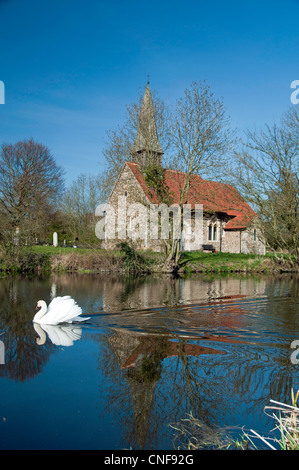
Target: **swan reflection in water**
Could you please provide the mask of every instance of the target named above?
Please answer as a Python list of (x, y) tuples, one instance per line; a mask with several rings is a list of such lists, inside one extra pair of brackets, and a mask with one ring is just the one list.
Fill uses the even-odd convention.
[(57, 325), (41, 325), (34, 322), (33, 326), (38, 336), (36, 338), (36, 342), (39, 346), (45, 344), (48, 335), (49, 339), (54, 345), (61, 346), (73, 346), (74, 342), (81, 339), (82, 333), (82, 329), (78, 326), (73, 324)]
[(40, 309), (34, 317), (33, 320), (33, 326), (38, 336), (35, 341), (39, 345), (45, 344), (48, 335), (49, 339), (54, 345), (61, 346), (72, 346), (74, 342), (80, 339), (82, 335), (82, 329), (72, 322), (83, 322), (90, 319), (90, 317), (81, 317), (82, 311), (81, 307), (79, 307), (74, 299), (68, 295), (61, 297), (55, 297), (48, 306), (45, 301), (41, 300), (37, 302), (37, 309)]

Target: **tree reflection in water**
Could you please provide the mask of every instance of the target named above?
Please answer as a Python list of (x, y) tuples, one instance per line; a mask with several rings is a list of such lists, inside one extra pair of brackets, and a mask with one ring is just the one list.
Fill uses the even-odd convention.
[(0, 376), (5, 376), (11, 379), (24, 382), (40, 373), (55, 349), (52, 343), (47, 342), (44, 348), (39, 348), (36, 342), (36, 334), (32, 326), (32, 319), (35, 313), (36, 298), (34, 296), (34, 292), (36, 288), (36, 279), (32, 285), (32, 292), (28, 296), (28, 280), (30, 284), (30, 279), (20, 279), (19, 277), (5, 278), (0, 284), (1, 311), (0, 314), (0, 329), (4, 332), (3, 337), (5, 337), (5, 366), (0, 366)]
[[(0, 333), (4, 333), (6, 364), (0, 366), (0, 375), (22, 382), (40, 373), (57, 348), (49, 331), (39, 347), (36, 341), (36, 333), (32, 324), (36, 299), (41, 298), (48, 300), (53, 295), (68, 294), (76, 298), (85, 313), (93, 316), (88, 325), (83, 327), (85, 340), (99, 344), (98, 368), (105, 381), (106, 405), (102, 413), (112, 415), (128, 448), (160, 448), (162, 442), (169, 442), (173, 433), (169, 425), (191, 414), (210, 428), (221, 425), (243, 425), (246, 420), (250, 422), (264, 420), (263, 409), (270, 399), (288, 403), (291, 389), (298, 387), (298, 371), (290, 362), (289, 343), (299, 335), (299, 322), (297, 308), (298, 282), (293, 276), (274, 278), (206, 278), (176, 279), (168, 277), (122, 278), (113, 276), (53, 275), (49, 279), (35, 278), (7, 278), (0, 283), (1, 310), (0, 315)], [(80, 340), (82, 332), (77, 332)]]
[[(107, 411), (113, 411), (129, 445), (139, 448), (156, 448), (160, 436), (169, 432), (167, 425), (186, 417), (190, 412), (210, 429), (214, 426), (233, 424), (228, 420), (243, 408), (244, 421), (254, 415), (256, 421), (263, 418), (263, 408), (275, 397), (283, 397), (282, 401), (288, 401), (292, 386), (299, 385), (297, 372), (289, 362), (289, 349), (281, 350), (282, 335), (288, 332), (279, 329), (275, 332), (277, 318), (273, 314), (273, 306), (263, 299), (256, 299), (257, 307), (248, 302), (244, 304), (240, 300), (242, 289), (234, 296), (222, 296), (222, 302), (207, 304), (191, 305), (187, 308), (177, 309), (168, 308), (166, 314), (168, 319), (179, 311), (182, 330), (173, 335), (162, 332), (161, 317), (153, 323), (148, 314), (142, 319), (144, 311), (136, 311), (135, 328), (144, 330), (139, 335), (129, 329), (133, 323), (132, 315), (123, 313), (113, 317), (112, 323), (118, 323), (106, 345), (106, 354), (99, 364), (111, 381)], [(282, 278), (273, 283), (271, 279), (266, 283), (261, 283), (271, 299), (278, 282), (280, 291), (285, 282)], [(299, 319), (294, 316), (296, 306), (293, 311), (285, 312), (289, 324), (293, 323), (294, 331), (298, 331)], [(287, 281), (284, 287), (288, 286), (292, 297), (297, 284)], [(114, 304), (118, 296), (108, 290)], [(212, 289), (206, 291), (210, 302)], [(245, 298), (256, 293), (249, 291)], [(155, 328), (161, 332), (153, 333)], [(213, 290), (216, 299), (217, 290)], [(239, 425), (245, 422), (235, 422)], [(193, 335), (188, 336), (187, 331)]]

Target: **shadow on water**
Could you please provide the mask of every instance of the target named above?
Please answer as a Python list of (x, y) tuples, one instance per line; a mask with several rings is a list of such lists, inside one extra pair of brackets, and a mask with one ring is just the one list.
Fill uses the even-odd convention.
[[(299, 389), (298, 367), (290, 362), (290, 343), (299, 337), (298, 294), (298, 276), (263, 277), (220, 277), (214, 278), (195, 276), (185, 279), (167, 276), (129, 277), (81, 275), (52, 275), (47, 278), (4, 278), (0, 280), (0, 338), (5, 346), (5, 364), (0, 364), (0, 378), (26, 385), (34, 378), (46, 380), (46, 369), (53, 391), (53, 402), (62, 385), (58, 378), (58, 371), (52, 366), (58, 354), (60, 367), (67, 371), (68, 381), (64, 393), (71, 395), (78, 389), (78, 400), (86, 416), (84, 436), (78, 421), (65, 410), (64, 422), (70, 434), (69, 440), (63, 443), (51, 431), (51, 418), (48, 423), (51, 440), (45, 447), (89, 448), (172, 448), (173, 429), (168, 426), (186, 417), (190, 412), (210, 429), (216, 426), (246, 426), (265, 433), (274, 426), (262, 412), (271, 399), (289, 402), (291, 388)], [(74, 297), (90, 320), (82, 325), (37, 326), (32, 324), (36, 300), (43, 299), (49, 302), (54, 296), (67, 294)], [(21, 386), (14, 389), (16, 402), (20, 397), (30, 407), (30, 401)], [(31, 428), (32, 436), (26, 446), (44, 447)], [(0, 412), (5, 416), (10, 408), (9, 399), (3, 398)], [(20, 448), (20, 441), (10, 442), (8, 436), (3, 445)], [(78, 432), (82, 438), (79, 445), (76, 436)], [(73, 370), (70, 361), (77, 361)], [(90, 405), (85, 404), (87, 393)], [(90, 408), (94, 394), (94, 408)], [(105, 422), (104, 430), (98, 423)]]

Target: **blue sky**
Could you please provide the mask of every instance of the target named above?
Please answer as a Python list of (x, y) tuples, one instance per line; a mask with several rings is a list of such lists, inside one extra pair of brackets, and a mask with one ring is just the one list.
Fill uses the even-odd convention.
[(274, 122), (290, 107), (291, 82), (299, 79), (299, 0), (204, 1), (200, 0), (154, 0), (146, 2), (134, 0), (88, 0), (84, 2), (73, 0), (0, 0), (0, 79), (5, 83), (5, 104), (0, 106), (0, 145), (32, 137), (48, 146), (59, 164), (65, 168), (67, 183), (81, 173), (96, 173), (103, 170), (105, 163), (102, 153), (107, 130), (118, 126), (123, 121), (126, 105), (138, 99), (139, 89), (145, 87), (149, 72), (151, 88), (169, 103), (174, 103), (194, 81), (206, 79), (216, 97), (222, 97), (233, 124), (241, 130)]

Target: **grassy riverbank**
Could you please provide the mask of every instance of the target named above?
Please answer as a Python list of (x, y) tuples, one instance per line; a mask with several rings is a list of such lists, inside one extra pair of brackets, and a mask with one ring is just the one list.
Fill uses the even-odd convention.
[(289, 272), (298, 270), (298, 265), (296, 269), (287, 256), (282, 256), (279, 260), (271, 252), (265, 255), (261, 255), (237, 253), (220, 253), (186, 252), (182, 254), (181, 260), (181, 269), (187, 272), (203, 272), (226, 273), (232, 272), (253, 273)]
[[(52, 272), (87, 272), (91, 273), (104, 272), (114, 272), (141, 271), (150, 273), (157, 272), (165, 272), (164, 258), (163, 254), (150, 251), (137, 252), (133, 250), (108, 250), (88, 248), (59, 247), (45, 246), (33, 246), (31, 247), (13, 247), (8, 250), (0, 250), (0, 271), (3, 273), (36, 271), (41, 272), (47, 271)], [(186, 274), (195, 272), (212, 273), (269, 273), (298, 271), (298, 266), (294, 269), (287, 257), (277, 260), (272, 253), (264, 256), (251, 254), (210, 253), (196, 252), (182, 253), (180, 272)]]

